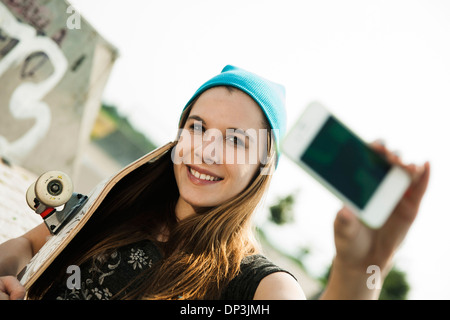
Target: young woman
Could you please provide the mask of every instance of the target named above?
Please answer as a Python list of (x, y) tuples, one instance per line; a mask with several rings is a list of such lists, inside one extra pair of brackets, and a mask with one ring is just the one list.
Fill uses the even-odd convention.
[[(201, 86), (183, 110), (179, 123), (180, 130), (176, 139), (162, 156), (136, 170), (117, 184), (88, 223), (27, 293), (30, 298), (45, 299), (304, 299), (304, 294), (296, 279), (287, 271), (278, 267), (261, 255), (252, 235), (251, 217), (258, 207), (268, 187), (279, 158), (279, 142), (285, 130), (284, 91), (283, 87), (247, 71), (227, 65), (221, 73)], [(381, 144), (373, 144), (374, 149), (388, 157), (391, 162), (402, 166), (411, 174), (413, 181), (408, 191), (383, 227), (377, 230), (367, 229), (346, 207), (339, 211), (335, 221), (336, 254), (327, 287), (321, 298), (354, 299), (378, 298), (379, 290), (367, 287), (367, 266), (376, 264), (385, 276), (389, 270), (393, 255), (408, 231), (417, 213), (429, 179), (430, 169), (428, 162), (423, 166), (405, 165)], [(42, 224), (21, 237), (7, 241), (0, 248), (0, 299), (19, 299), (24, 297), (25, 292), (15, 276), (45, 242), (49, 232)], [(69, 288), (66, 283), (68, 265), (79, 265), (81, 270), (81, 287)]]

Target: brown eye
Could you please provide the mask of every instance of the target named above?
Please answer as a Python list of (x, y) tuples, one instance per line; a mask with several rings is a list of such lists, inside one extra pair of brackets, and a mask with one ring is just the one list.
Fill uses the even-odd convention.
[(204, 130), (202, 123), (197, 121), (193, 123), (189, 126), (189, 129), (193, 131), (195, 135), (196, 134), (202, 134)]
[(230, 142), (235, 146), (240, 146), (245, 147), (245, 142), (243, 140), (236, 136), (229, 136), (225, 139)]

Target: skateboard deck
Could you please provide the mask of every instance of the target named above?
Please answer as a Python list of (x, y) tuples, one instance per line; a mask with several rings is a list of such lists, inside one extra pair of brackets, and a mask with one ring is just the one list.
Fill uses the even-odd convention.
[(93, 215), (103, 200), (117, 183), (127, 175), (141, 166), (146, 163), (154, 161), (161, 157), (173, 147), (175, 143), (171, 142), (156, 149), (140, 158), (122, 169), (116, 174), (100, 183), (92, 190), (87, 199), (79, 210), (61, 228), (57, 234), (52, 234), (43, 246), (33, 257), (25, 268), (19, 273), (18, 278), (27, 291), (33, 284), (51, 264), (76, 235), (83, 227)]

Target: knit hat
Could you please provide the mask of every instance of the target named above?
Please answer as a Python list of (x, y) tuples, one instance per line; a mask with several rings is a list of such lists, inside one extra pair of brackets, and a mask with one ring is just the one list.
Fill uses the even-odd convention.
[(202, 93), (208, 89), (218, 86), (231, 86), (241, 90), (250, 96), (261, 108), (267, 118), (270, 125), (273, 130), (276, 145), (277, 155), (278, 159), (280, 155), (280, 141), (286, 130), (285, 90), (283, 86), (263, 78), (255, 74), (228, 64), (220, 74), (214, 77), (202, 85), (195, 93), (186, 105), (183, 110), (187, 107)]

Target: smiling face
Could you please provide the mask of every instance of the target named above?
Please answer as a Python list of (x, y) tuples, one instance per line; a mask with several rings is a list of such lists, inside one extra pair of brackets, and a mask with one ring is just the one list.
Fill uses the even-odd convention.
[(245, 189), (259, 171), (260, 163), (266, 147), (267, 137), (264, 133), (267, 128), (264, 114), (256, 102), (246, 94), (240, 90), (223, 87), (214, 87), (201, 94), (193, 105), (182, 131), (182, 135), (176, 147), (175, 152), (182, 161), (174, 161), (174, 172), (180, 195), (176, 209), (177, 217), (181, 219), (199, 208), (216, 206), (237, 195)]

